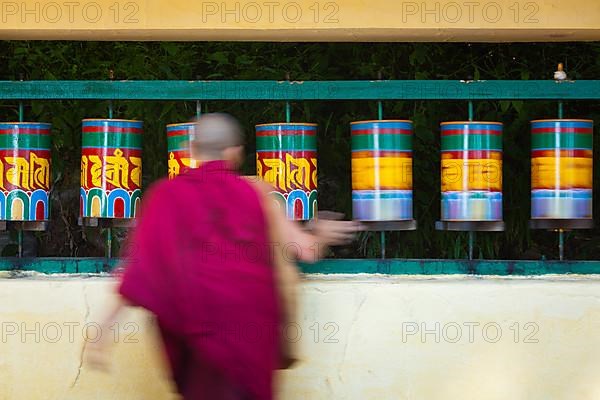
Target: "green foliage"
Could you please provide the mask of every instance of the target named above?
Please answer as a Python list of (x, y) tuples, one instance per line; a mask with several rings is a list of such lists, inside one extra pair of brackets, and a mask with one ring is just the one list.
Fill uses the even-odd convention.
[[(421, 44), (277, 43), (79, 42), (0, 42), (0, 79), (56, 79), (108, 79), (109, 70), (114, 70), (115, 79), (283, 79), (288, 72), (293, 80), (376, 79), (380, 70), (384, 79), (551, 79), (558, 62), (563, 62), (572, 79), (597, 79), (600, 75), (600, 43), (516, 44)], [(503, 121), (504, 125), (504, 202), (506, 232), (477, 234), (475, 256), (486, 258), (556, 258), (557, 234), (528, 230), (529, 209), (530, 149), (529, 120), (537, 118), (555, 117), (557, 106), (551, 102), (500, 101), (475, 103), (475, 117), (480, 120)], [(467, 233), (435, 232), (434, 225), (440, 214), (439, 122), (467, 118), (467, 104), (453, 101), (385, 101), (383, 117), (412, 119), (415, 123), (414, 154), (414, 211), (420, 227), (414, 232), (387, 233), (387, 256), (392, 257), (431, 258), (465, 258), (468, 242)], [(77, 227), (81, 118), (107, 117), (108, 103), (99, 101), (35, 101), (26, 104), (26, 120), (51, 122), (53, 126), (53, 167), (52, 222), (50, 230), (39, 235), (38, 254), (46, 256), (98, 256), (104, 253), (104, 240), (98, 230)], [(376, 102), (334, 102), (308, 101), (292, 103), (292, 120), (319, 123), (319, 208), (341, 211), (351, 217), (350, 144), (349, 121), (377, 118)], [(116, 102), (114, 106), (114, 117), (140, 119), (145, 122), (143, 187), (166, 174), (166, 124), (187, 121), (195, 112), (195, 104), (188, 102)], [(285, 106), (277, 102), (211, 102), (204, 105), (205, 110), (229, 112), (239, 118), (247, 130), (248, 142), (246, 172), (252, 173), (255, 167), (254, 124), (285, 120)], [(570, 232), (567, 236), (567, 257), (581, 259), (600, 256), (600, 230)], [(380, 235), (364, 232), (352, 246), (334, 250), (337, 257), (378, 256), (380, 252)], [(598, 104), (584, 101), (565, 102), (565, 117), (600, 119)], [(17, 119), (17, 104), (6, 102), (0, 105), (0, 119), (5, 121)], [(599, 188), (599, 174), (595, 173), (595, 187)], [(4, 253), (14, 252), (14, 247), (6, 246)]]

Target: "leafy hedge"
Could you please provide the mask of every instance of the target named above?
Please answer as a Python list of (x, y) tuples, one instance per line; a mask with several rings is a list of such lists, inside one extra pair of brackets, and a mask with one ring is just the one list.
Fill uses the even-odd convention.
[[(108, 79), (109, 70), (114, 70), (116, 79), (283, 79), (288, 72), (293, 80), (375, 79), (381, 70), (384, 79), (550, 79), (558, 62), (564, 62), (571, 79), (598, 79), (600, 75), (600, 43), (514, 44), (433, 44), (267, 43), (91, 42), (0, 42), (0, 79), (56, 79)], [(557, 249), (556, 233), (528, 230), (530, 166), (529, 153), (530, 146), (529, 123), (530, 119), (556, 117), (556, 103), (537, 101), (475, 102), (476, 119), (504, 122), (504, 204), (506, 228), (504, 233), (477, 234), (476, 257), (510, 259), (556, 257)], [(51, 122), (53, 126), (53, 167), (52, 224), (48, 232), (38, 234), (32, 243), (39, 256), (92, 256), (104, 254), (104, 240), (99, 231), (77, 227), (81, 132), (81, 118), (107, 117), (107, 103), (100, 101), (35, 101), (26, 103), (26, 120)], [(385, 117), (412, 119), (415, 123), (414, 154), (414, 181), (415, 215), (420, 227), (416, 232), (388, 233), (388, 256), (419, 258), (453, 258), (466, 256), (467, 234), (434, 231), (434, 223), (440, 215), (439, 122), (467, 115), (467, 104), (454, 101), (386, 101), (383, 108)], [(376, 102), (352, 101), (334, 102), (308, 101), (292, 103), (292, 120), (319, 123), (319, 207), (351, 214), (350, 151), (349, 121), (377, 117)], [(187, 121), (196, 112), (193, 102), (123, 102), (115, 103), (115, 117), (140, 119), (145, 122), (143, 183), (145, 187), (166, 174), (166, 124)], [(247, 129), (248, 141), (247, 173), (254, 170), (254, 124), (284, 120), (285, 108), (281, 102), (210, 102), (203, 105), (207, 110), (228, 112), (238, 117)], [(566, 256), (577, 259), (596, 258), (600, 255), (600, 230), (570, 232), (567, 236)], [(336, 250), (335, 256), (346, 257), (379, 255), (379, 235), (363, 233), (357, 244)], [(565, 116), (600, 120), (599, 104), (587, 101), (565, 102)], [(0, 108), (0, 121), (17, 119), (17, 104), (3, 101)], [(4, 247), (4, 255), (15, 253), (14, 243)], [(600, 174), (596, 173), (594, 181), (597, 189)]]

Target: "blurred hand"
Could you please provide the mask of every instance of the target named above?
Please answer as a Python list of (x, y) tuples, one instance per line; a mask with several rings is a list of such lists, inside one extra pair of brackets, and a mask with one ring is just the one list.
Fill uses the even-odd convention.
[(360, 223), (353, 221), (339, 221), (344, 215), (340, 213), (328, 211), (320, 211), (318, 214), (318, 218), (309, 222), (307, 226), (320, 244), (327, 246), (341, 245), (349, 243), (353, 240), (357, 232), (364, 230), (364, 228)]
[(110, 332), (113, 325), (118, 322), (119, 315), (124, 308), (129, 305), (129, 302), (121, 296), (117, 296), (116, 302), (106, 317), (100, 325), (100, 336), (94, 341), (90, 341), (87, 337), (87, 333), (85, 340), (87, 341), (84, 355), (86, 362), (91, 367), (98, 370), (108, 371), (110, 367), (110, 352), (111, 348), (114, 343), (111, 339), (113, 337), (107, 332)]
[[(84, 355), (86, 363), (92, 368), (98, 370), (106, 372), (110, 369), (110, 348), (111, 344), (110, 339), (110, 335), (106, 334), (102, 334), (98, 340), (93, 342), (86, 337), (84, 340), (88, 341), (85, 348), (85, 353)], [(108, 327), (103, 327), (102, 332), (109, 332)]]
[(354, 221), (343, 221), (321, 220), (316, 220), (311, 227), (311, 232), (316, 238), (319, 243), (327, 246), (342, 245), (350, 243), (354, 238), (356, 233), (364, 229), (360, 224)]

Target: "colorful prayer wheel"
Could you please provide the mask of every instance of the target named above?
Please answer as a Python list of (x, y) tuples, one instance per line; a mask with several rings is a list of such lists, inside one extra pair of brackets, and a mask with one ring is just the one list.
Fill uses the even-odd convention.
[(531, 121), (532, 144), (531, 157), (532, 180), (531, 195), (531, 219), (592, 219), (593, 133), (593, 121), (581, 119), (549, 119)]
[(32, 122), (1, 122), (0, 127), (0, 220), (13, 221), (45, 221), (49, 219), (49, 204), (51, 152), (51, 124)]
[(138, 214), (141, 192), (142, 168), (142, 144), (143, 122), (133, 120), (111, 119), (84, 119), (82, 123), (82, 149), (81, 170), (80, 215), (84, 218), (133, 218)]
[(475, 222), (480, 221), (502, 221), (502, 122), (455, 121), (457, 122), (441, 122), (441, 220), (446, 221)]
[(168, 178), (172, 179), (176, 176), (187, 171), (189, 169), (198, 167), (198, 162), (191, 157), (191, 143), (193, 139), (195, 130), (195, 123), (190, 122), (188, 123), (167, 124), (168, 169)]
[(296, 220), (308, 220), (314, 217), (317, 211), (317, 160), (316, 141), (317, 125), (309, 123), (272, 123), (256, 125), (256, 155), (257, 175), (275, 188), (273, 193), (278, 203), (286, 212), (288, 218)]
[(412, 145), (413, 123), (407, 120), (374, 120), (351, 122), (352, 164), (352, 198), (354, 219), (365, 221), (386, 221), (409, 220), (413, 219), (412, 164)]

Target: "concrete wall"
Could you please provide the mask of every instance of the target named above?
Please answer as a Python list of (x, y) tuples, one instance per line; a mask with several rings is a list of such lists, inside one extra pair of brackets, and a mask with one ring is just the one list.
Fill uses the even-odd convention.
[[(600, 393), (600, 276), (564, 276), (537, 278), (476, 278), (460, 276), (402, 277), (356, 275), (320, 276), (308, 276), (302, 288), (302, 319), (298, 329), (288, 329), (290, 337), (298, 336), (303, 360), (296, 368), (279, 374), (279, 398), (284, 399), (545, 399), (598, 399)], [(151, 318), (140, 310), (131, 310), (123, 319), (113, 352), (113, 365), (109, 373), (93, 371), (82, 361), (85, 348), (82, 332), (87, 323), (90, 336), (94, 336), (94, 321), (99, 321), (110, 300), (114, 282), (107, 278), (30, 276), (26, 278), (0, 279), (0, 400), (25, 399), (173, 399)]]

